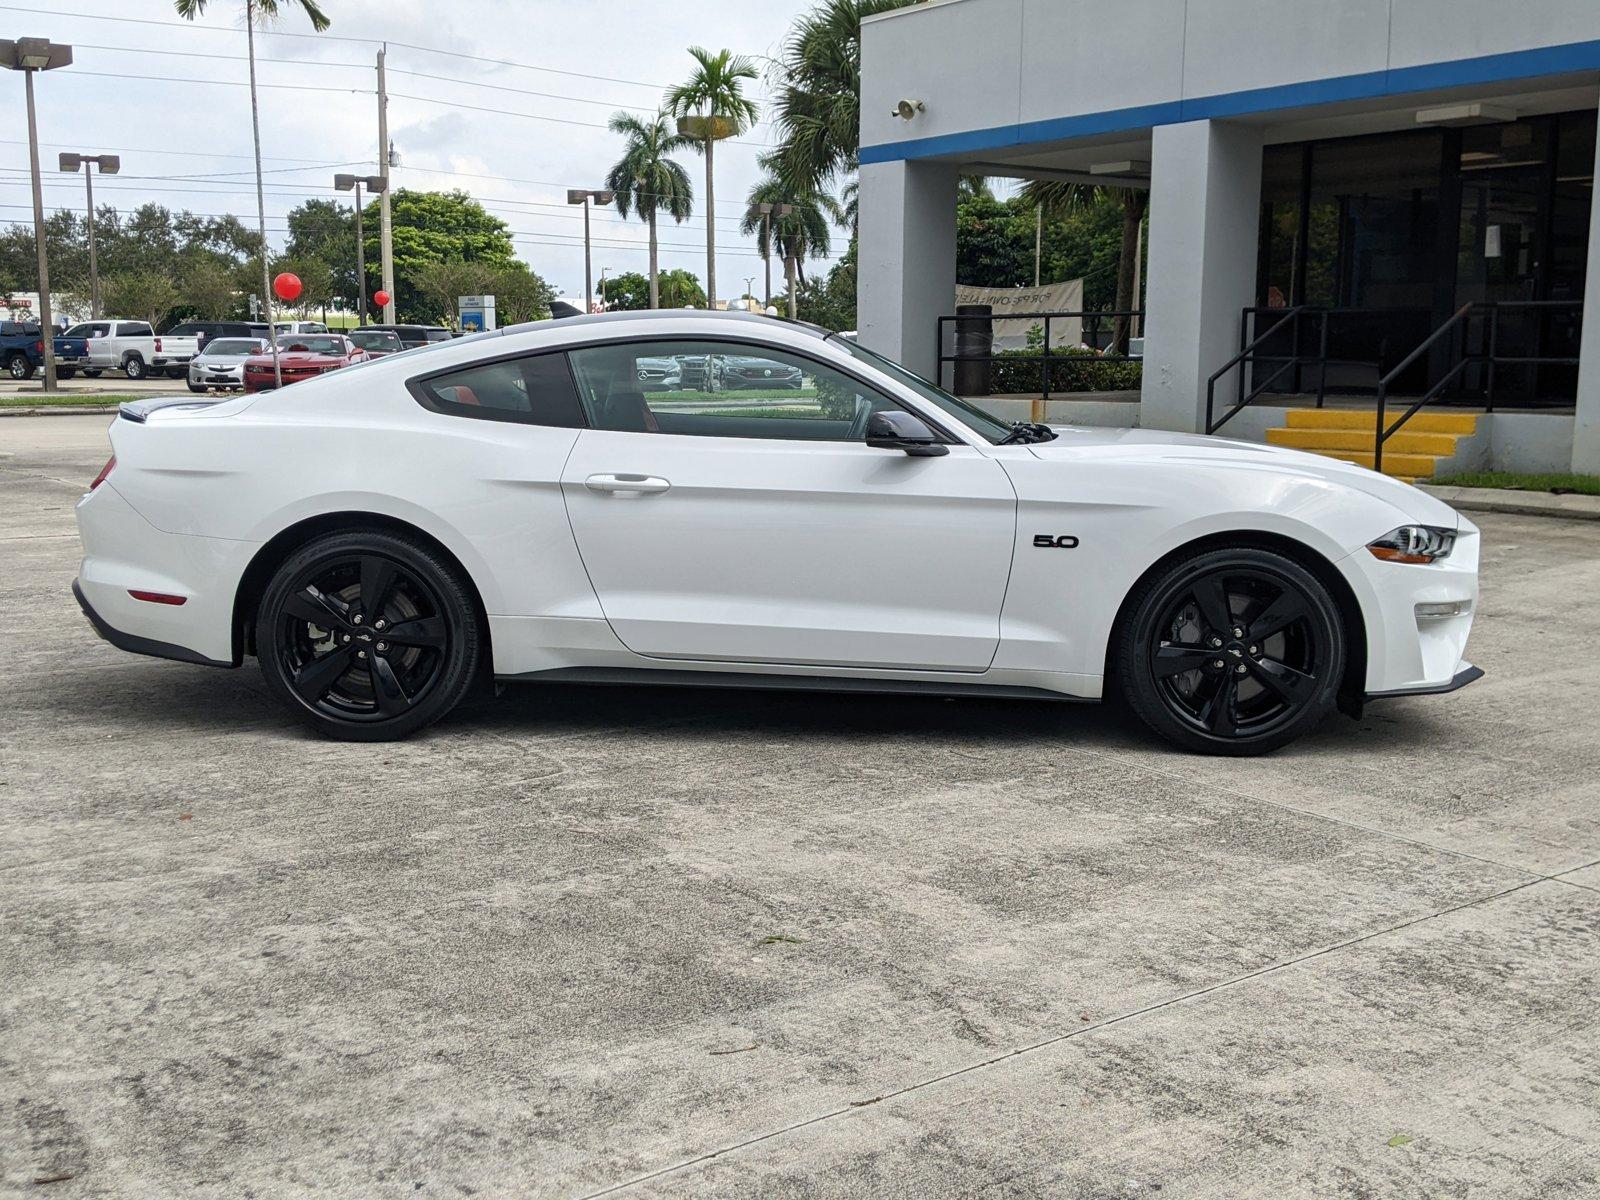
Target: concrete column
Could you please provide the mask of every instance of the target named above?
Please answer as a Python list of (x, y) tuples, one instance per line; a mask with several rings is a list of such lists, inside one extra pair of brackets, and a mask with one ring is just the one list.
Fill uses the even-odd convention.
[(958, 173), (953, 163), (892, 162), (862, 165), (859, 176), (858, 336), (861, 344), (930, 379), (938, 379), (937, 317), (954, 313), (956, 274), (956, 200)]
[[(1261, 129), (1216, 120), (1157, 126), (1152, 132), (1152, 173), (1141, 424), (1150, 428), (1195, 432), (1205, 430), (1205, 380), (1238, 351), (1240, 310), (1255, 300), (1263, 141)], [(1219, 401), (1226, 394), (1219, 382)]]
[(1600, 201), (1591, 205), (1588, 239), (1585, 289), (1580, 341), (1580, 357), (1576, 395), (1576, 416), (1572, 446), (1571, 469), (1578, 473), (1600, 474)]

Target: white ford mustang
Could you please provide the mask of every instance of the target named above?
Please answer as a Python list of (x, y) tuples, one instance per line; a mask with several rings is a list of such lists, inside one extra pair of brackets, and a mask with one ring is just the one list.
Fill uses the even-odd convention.
[[(1370, 697), (1450, 691), (1482, 674), (1463, 661), (1477, 590), (1478, 530), (1445, 505), (1400, 482), (1329, 459), (1250, 443), (1155, 432), (1006, 425), (847, 340), (758, 316), (673, 312), (552, 320), (444, 343), (341, 370), (276, 393), (198, 402), (187, 396), (126, 403), (110, 431), (115, 456), (77, 507), (85, 553), (74, 591), (97, 632), (126, 650), (230, 668), (254, 654), (275, 694), (316, 730), (361, 741), (400, 738), (447, 714), (474, 686), (492, 680), (688, 683), (1097, 699), (1111, 686), (1156, 731), (1188, 749), (1238, 755), (1271, 749), (1308, 730), (1336, 706), (1353, 713)], [(640, 362), (726, 359), (797, 371), (799, 386), (742, 390), (727, 372), (715, 390), (640, 390)]]

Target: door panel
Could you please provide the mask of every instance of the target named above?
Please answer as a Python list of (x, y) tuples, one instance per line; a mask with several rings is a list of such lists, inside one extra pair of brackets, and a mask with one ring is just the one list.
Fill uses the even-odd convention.
[(589, 429), (582, 432), (563, 472), (563, 489), (580, 553), (610, 623), (623, 643), (638, 654), (665, 658), (966, 671), (986, 670), (995, 652), (1014, 539), (1017, 499), (1001, 466), (969, 446), (952, 446), (947, 457), (915, 458), (858, 443), (693, 436)]

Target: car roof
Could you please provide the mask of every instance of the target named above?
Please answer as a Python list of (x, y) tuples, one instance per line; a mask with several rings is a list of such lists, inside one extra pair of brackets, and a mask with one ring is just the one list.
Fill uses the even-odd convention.
[(505, 327), (503, 331), (508, 334), (544, 329), (578, 329), (668, 318), (706, 325), (708, 331), (731, 332), (730, 326), (752, 331), (780, 325), (786, 330), (807, 334), (823, 340), (830, 336), (830, 331), (809, 323), (783, 320), (763, 315), (736, 311), (661, 308), (622, 311), (551, 319), (522, 323)]

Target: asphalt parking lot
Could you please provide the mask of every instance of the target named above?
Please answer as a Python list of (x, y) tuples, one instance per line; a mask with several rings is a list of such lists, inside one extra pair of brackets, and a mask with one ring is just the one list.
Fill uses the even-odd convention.
[(1165, 750), (1112, 711), (1033, 703), (559, 687), (514, 689), (404, 745), (352, 746), (317, 740), (281, 716), (258, 676), (129, 657), (95, 639), (68, 593), (78, 554), (71, 505), (106, 458), (105, 416), (0, 419), (6, 717), (0, 731), (0, 1193), (60, 1196), (404, 1196), (1580, 1197), (1600, 1192), (1600, 600), (1600, 523), (1485, 514), (1484, 592), (1470, 654), (1488, 677), (1453, 697), (1389, 701), (1265, 760), (1209, 760)]

